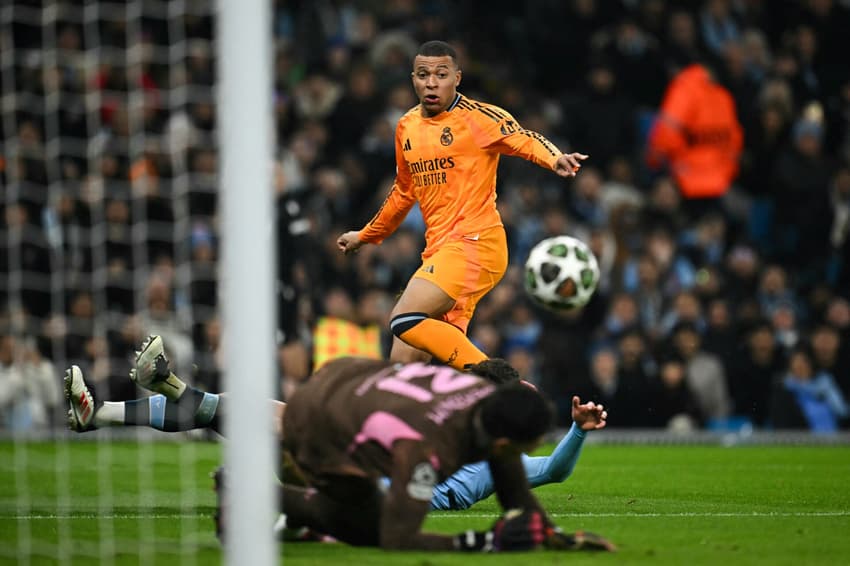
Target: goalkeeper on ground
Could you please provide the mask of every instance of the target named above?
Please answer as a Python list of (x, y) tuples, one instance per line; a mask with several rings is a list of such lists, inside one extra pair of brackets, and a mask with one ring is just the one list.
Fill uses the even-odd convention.
[[(329, 362), (285, 404), (278, 404), (282, 449), (308, 487), (297, 487), (286, 482), (279, 490), (287, 528), (306, 527), (348, 543), (395, 549), (492, 551), (539, 548), (613, 550), (612, 544), (591, 533), (564, 534), (551, 523), (530, 490), (521, 455), (536, 448), (554, 420), (548, 403), (533, 389), (515, 382), (498, 385), (487, 379), (446, 367), (348, 358)], [(151, 337), (139, 352), (132, 376), (138, 384), (162, 394), (150, 397), (146, 407), (124, 403), (105, 403), (97, 407), (76, 366), (66, 372), (66, 393), (70, 402), (70, 423), (75, 430), (85, 430), (111, 423), (144, 424), (167, 431), (206, 426), (217, 428), (222, 397), (190, 388), (169, 371), (160, 337)], [(492, 477), (493, 489), (506, 513), (489, 531), (470, 531), (453, 536), (420, 532), (420, 528), (429, 509), (435, 486), (466, 464), (486, 460)], [(490, 359), (478, 371), (493, 374)], [(597, 420), (604, 423), (604, 412), (597, 406), (589, 412), (599, 411)], [(227, 514), (219, 513), (221, 527)], [(142, 412), (149, 413), (145, 424)]]

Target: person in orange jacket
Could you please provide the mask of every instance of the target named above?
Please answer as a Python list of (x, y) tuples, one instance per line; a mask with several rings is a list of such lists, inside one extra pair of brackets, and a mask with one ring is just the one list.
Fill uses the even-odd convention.
[(666, 167), (677, 184), (684, 198), (692, 204), (700, 201), (709, 205), (726, 194), (739, 171), (739, 160), (743, 145), (743, 131), (738, 119), (733, 98), (727, 89), (715, 81), (710, 70), (701, 64), (692, 64), (682, 69), (672, 80), (668, 86), (657, 117), (649, 133), (647, 163), (653, 169)]

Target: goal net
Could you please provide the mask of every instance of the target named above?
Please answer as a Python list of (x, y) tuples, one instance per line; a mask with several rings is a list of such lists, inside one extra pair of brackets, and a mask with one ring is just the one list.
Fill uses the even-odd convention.
[(222, 558), (212, 519), (216, 501), (210, 473), (225, 460), (225, 445), (210, 431), (168, 434), (145, 427), (113, 427), (77, 435), (67, 430), (62, 374), (72, 364), (80, 367), (98, 400), (127, 401), (150, 395), (127, 378), (136, 351), (147, 334), (161, 334), (174, 371), (202, 391), (218, 392), (227, 387), (222, 337), (224, 325), (220, 286), (238, 292), (222, 258), (228, 231), (223, 224), (219, 176), (221, 160), (217, 113), (219, 14), (215, 0), (7, 0), (0, 7), (0, 329), (0, 563), (153, 563), (205, 564)]

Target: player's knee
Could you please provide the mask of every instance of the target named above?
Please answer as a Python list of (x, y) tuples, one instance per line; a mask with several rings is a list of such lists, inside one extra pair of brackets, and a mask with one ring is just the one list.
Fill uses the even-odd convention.
[(399, 338), (406, 332), (423, 321), (428, 318), (428, 314), (421, 312), (409, 312), (399, 314), (393, 317), (390, 322), (390, 329), (395, 336)]

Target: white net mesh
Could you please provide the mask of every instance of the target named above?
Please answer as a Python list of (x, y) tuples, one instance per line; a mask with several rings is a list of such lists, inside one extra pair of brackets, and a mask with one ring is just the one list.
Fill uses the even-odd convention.
[(80, 366), (99, 399), (128, 400), (146, 395), (127, 378), (133, 353), (146, 334), (163, 335), (175, 370), (201, 389), (218, 391), (215, 221), (217, 156), (214, 138), (214, 2), (186, 0), (74, 1), (9, 0), (0, 6), (0, 77), (2, 81), (0, 158), (0, 434), (0, 563), (40, 563), (44, 557), (68, 564), (84, 556), (103, 564), (120, 563), (128, 556), (147, 564), (166, 554), (183, 564), (204, 563), (220, 554), (210, 519), (214, 499), (208, 475), (219, 461), (219, 445), (204, 438), (158, 433), (145, 428), (119, 428), (80, 435), (66, 432), (61, 374), (71, 363)]

